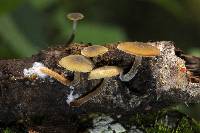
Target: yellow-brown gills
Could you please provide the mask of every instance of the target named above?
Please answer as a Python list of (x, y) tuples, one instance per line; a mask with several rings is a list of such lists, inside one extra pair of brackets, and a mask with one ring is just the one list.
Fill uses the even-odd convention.
[(94, 65), (93, 64), (90, 60), (85, 57), (81, 55), (70, 55), (65, 57), (64, 57), (59, 61), (59, 65), (60, 65), (68, 70), (72, 71), (81, 72), (89, 72), (93, 69)]
[(130, 54), (138, 56), (142, 56), (147, 57), (156, 56), (160, 55), (160, 50), (157, 48), (148, 44), (149, 43), (135, 42), (125, 42), (118, 44), (117, 49), (118, 47), (118, 49)]
[(97, 45), (92, 45), (94, 46), (85, 47), (85, 48), (81, 50), (81, 54), (87, 57), (95, 57), (99, 55), (101, 55), (107, 52), (108, 50), (109, 49), (103, 46)]
[(84, 18), (84, 15), (80, 13), (69, 13), (68, 15), (67, 13), (67, 18), (74, 21), (80, 20)]
[(116, 66), (104, 66), (99, 68), (98, 68), (91, 71), (89, 75), (89, 79), (88, 77), (89, 80), (93, 79), (97, 79), (106, 78), (112, 77), (120, 74), (122, 70), (120, 70), (122, 69)]

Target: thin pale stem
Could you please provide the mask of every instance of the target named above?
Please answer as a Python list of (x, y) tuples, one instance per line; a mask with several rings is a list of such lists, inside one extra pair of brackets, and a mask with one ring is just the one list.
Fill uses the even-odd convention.
[(88, 94), (82, 97), (77, 99), (70, 103), (70, 106), (75, 107), (79, 107), (83, 104), (90, 100), (90, 99), (95, 97), (99, 95), (102, 91), (102, 86), (104, 85), (105, 81), (105, 79), (100, 80), (102, 81), (97, 85), (98, 86), (94, 88), (97, 88)]
[(65, 85), (66, 85), (71, 82), (71, 81), (67, 79), (63, 76), (52, 70), (46, 67), (42, 68), (39, 70), (43, 73), (48, 75), (49, 76), (54, 78), (61, 83)]
[(137, 56), (136, 55), (135, 60), (131, 68), (128, 73), (124, 74), (123, 75), (123, 71), (120, 75), (121, 76), (119, 76), (121, 81), (126, 81), (127, 82), (134, 78), (137, 73), (138, 69), (141, 64), (142, 60), (142, 57), (141, 56)]
[(68, 44), (72, 43), (75, 37), (75, 34), (77, 26), (77, 21), (74, 20), (73, 22), (72, 31), (67, 40), (66, 44)]
[(75, 34), (77, 26), (77, 21), (74, 20), (73, 22), (73, 26), (72, 29), (74, 34)]

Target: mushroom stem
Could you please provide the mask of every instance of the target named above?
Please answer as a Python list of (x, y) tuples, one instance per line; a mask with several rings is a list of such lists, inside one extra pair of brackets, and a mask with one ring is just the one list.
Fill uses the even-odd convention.
[(66, 85), (71, 82), (72, 81), (70, 81), (63, 76), (52, 70), (46, 67), (44, 67), (40, 69), (41, 72), (48, 75), (49, 76), (54, 78), (60, 82), (61, 83), (65, 85)]
[(72, 31), (67, 40), (67, 43), (65, 44), (69, 44), (72, 43), (75, 37), (75, 34), (77, 26), (77, 20), (74, 20), (73, 22)]
[(105, 81), (105, 79), (102, 79), (98, 85), (93, 89), (92, 88), (93, 91), (88, 94), (77, 99), (70, 103), (70, 106), (75, 107), (79, 107), (83, 104), (85, 103), (92, 98), (93, 98), (99, 95), (102, 91), (102, 86), (104, 85)]
[(133, 64), (130, 70), (128, 70), (130, 71), (125, 74), (122, 73), (124, 72), (121, 72), (119, 77), (121, 81), (126, 81), (127, 82), (134, 78), (137, 73), (138, 69), (141, 64), (142, 60), (142, 56), (135, 56), (135, 59)]
[(77, 20), (75, 20), (74, 19), (73, 24), (72, 30), (74, 30), (71, 32), (75, 34), (77, 26)]
[(69, 36), (66, 42), (66, 45), (71, 44), (73, 41), (75, 37), (75, 35), (74, 30)]
[(74, 72), (74, 76), (73, 83), (75, 85), (79, 84), (81, 80), (81, 76), (80, 72)]

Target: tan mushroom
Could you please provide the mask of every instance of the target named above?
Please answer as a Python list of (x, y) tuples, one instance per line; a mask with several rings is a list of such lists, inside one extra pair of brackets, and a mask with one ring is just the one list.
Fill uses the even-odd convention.
[(98, 68), (91, 71), (89, 75), (88, 80), (96, 79), (109, 78), (114, 76), (119, 75), (122, 69), (116, 66), (104, 66), (99, 68)]
[(40, 67), (40, 71), (45, 74), (49, 76), (54, 78), (63, 84), (66, 85), (71, 82), (71, 81), (63, 76), (52, 70), (46, 67), (42, 67), (41, 69)]
[(87, 57), (95, 57), (101, 55), (102, 55), (108, 51), (108, 48), (105, 47), (100, 45), (93, 45), (91, 46), (85, 47), (85, 48), (81, 50), (81, 54)]
[(77, 22), (85, 17), (84, 16), (84, 15), (80, 13), (70, 13), (66, 15), (68, 16), (67, 17), (68, 19), (73, 21), (72, 33), (70, 35), (67, 41), (67, 44), (70, 44), (74, 39), (77, 26)]
[(80, 80), (80, 74), (81, 72), (84, 73), (90, 72), (93, 68), (94, 66), (92, 62), (88, 59), (85, 57), (81, 55), (71, 55), (64, 57), (59, 61), (59, 65), (63, 67), (68, 70), (76, 72), (74, 74), (74, 81), (75, 81), (79, 82)]
[(102, 86), (103, 86), (106, 80), (104, 79), (109, 78), (119, 75), (121, 72), (121, 68), (120, 68), (116, 66), (104, 66), (99, 68), (98, 68), (91, 71), (89, 75), (89, 80), (96, 79), (102, 79), (100, 83), (97, 87), (95, 87), (96, 89), (90, 93), (85, 96), (79, 98), (72, 102), (71, 103), (70, 105), (74, 107), (78, 107), (92, 98), (100, 94), (102, 90)]
[(77, 21), (83, 19), (84, 17), (85, 16), (81, 13), (69, 13), (68, 15), (67, 13), (67, 18), (73, 21)]
[(131, 70), (130, 68), (129, 72), (125, 74), (121, 73), (120, 75), (120, 79), (123, 81), (129, 81), (137, 74), (138, 68), (141, 65), (142, 57), (152, 57), (160, 55), (160, 50), (157, 48), (148, 44), (149, 43), (135, 42), (123, 42), (119, 44), (118, 44), (117, 48), (120, 50), (132, 55), (135, 55), (135, 60), (133, 64)]

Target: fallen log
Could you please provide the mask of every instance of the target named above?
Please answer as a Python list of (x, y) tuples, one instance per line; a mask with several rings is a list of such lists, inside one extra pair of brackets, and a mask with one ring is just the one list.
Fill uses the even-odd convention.
[[(170, 42), (161, 41), (163, 42), (151, 42), (150, 44), (157, 47), (161, 51), (161, 55), (156, 57), (148, 57), (142, 59), (142, 64), (134, 78), (128, 82), (121, 82), (118, 76), (106, 80), (102, 88), (102, 92), (97, 96), (91, 99), (79, 107), (71, 107), (66, 101), (72, 90), (71, 88), (74, 88), (74, 94), (84, 95), (94, 90), (101, 80), (87, 80), (87, 74), (81, 74), (81, 80), (78, 84), (74, 82), (64, 85), (51, 78), (40, 79), (36, 78), (28, 78), (24, 76), (24, 69), (30, 68), (34, 62), (41, 62), (47, 67), (73, 80), (73, 73), (64, 69), (58, 65), (58, 62), (62, 57), (73, 54), (80, 54), (80, 50), (89, 45), (73, 43), (69, 47), (59, 46), (42, 51), (36, 55), (32, 56), (31, 58), (19, 59), (0, 60), (0, 123), (8, 123), (19, 120), (28, 121), (37, 116), (41, 116), (53, 121), (66, 121), (69, 123), (79, 114), (83, 114), (91, 112), (97, 112), (115, 114), (121, 114), (146, 111), (147, 110), (156, 110), (179, 103), (200, 103), (200, 92), (199, 73), (195, 74), (200, 70), (198, 66), (194, 68), (194, 64), (193, 59), (200, 60), (198, 57), (190, 57), (190, 58), (178, 50), (175, 50), (174, 44)], [(109, 48), (108, 52), (101, 56), (92, 58), (96, 68), (105, 65), (112, 65), (122, 67), (125, 71), (129, 70), (134, 60), (134, 56), (124, 53), (116, 48), (117, 44), (104, 45)], [(189, 71), (182, 71), (186, 63)], [(197, 79), (194, 81), (190, 79), (194, 74)], [(189, 61), (193, 63), (192, 65)]]

